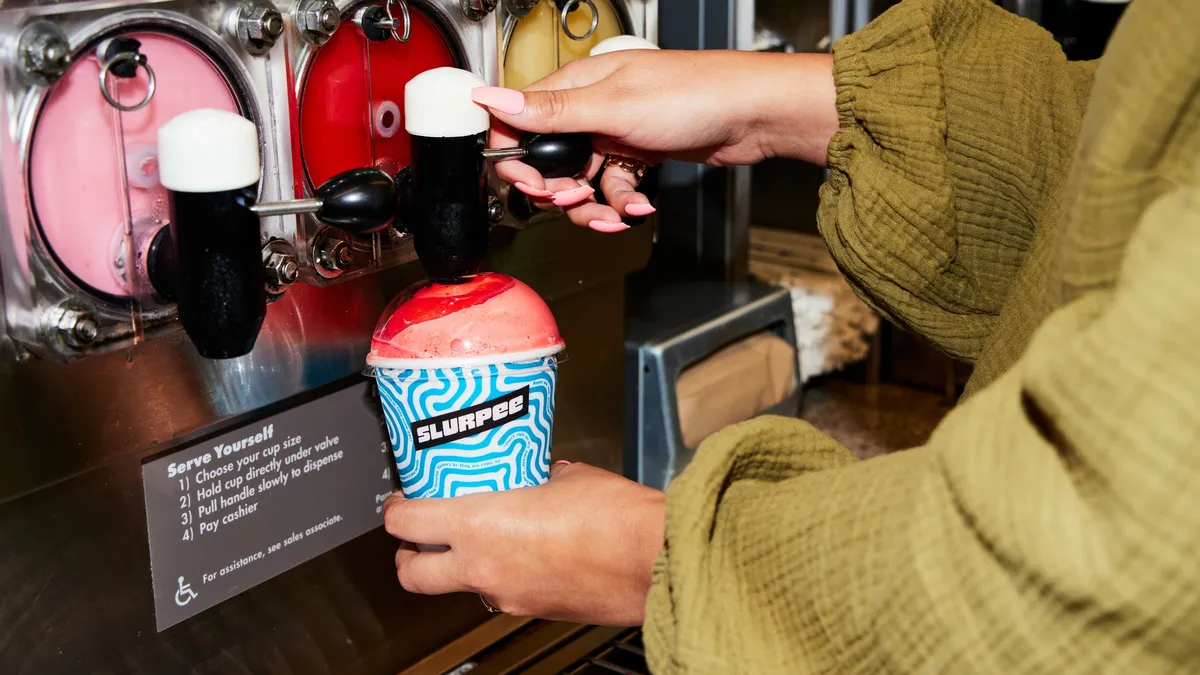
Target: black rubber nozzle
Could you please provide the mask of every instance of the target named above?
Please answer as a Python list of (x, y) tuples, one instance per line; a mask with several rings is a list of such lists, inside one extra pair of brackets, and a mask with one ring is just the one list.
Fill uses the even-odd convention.
[(487, 216), (486, 167), (482, 153), (487, 137), (487, 131), (472, 136), (443, 138), (412, 136), (412, 166), (399, 176), (402, 218), (413, 237), (415, 251), (428, 276), (436, 282), (452, 283), (479, 272), (488, 249), (490, 223)]
[(252, 350), (266, 314), (266, 295), (258, 216), (250, 210), (256, 195), (255, 185), (244, 188), (217, 192), (195, 193), (170, 191), (171, 235), (174, 241), (177, 278), (175, 286), (180, 322), (201, 356), (212, 359), (226, 359), (244, 356)]

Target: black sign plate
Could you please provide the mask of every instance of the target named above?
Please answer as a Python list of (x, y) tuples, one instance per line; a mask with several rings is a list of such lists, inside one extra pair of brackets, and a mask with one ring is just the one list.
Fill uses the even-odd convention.
[(373, 400), (367, 396), (368, 383), (362, 383), (145, 463), (142, 468), (157, 628), (163, 630), (381, 525), (381, 502), (397, 487), (390, 449)]

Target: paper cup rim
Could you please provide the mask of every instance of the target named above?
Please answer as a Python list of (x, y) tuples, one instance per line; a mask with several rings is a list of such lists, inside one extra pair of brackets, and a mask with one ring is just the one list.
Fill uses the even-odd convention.
[(378, 358), (368, 355), (366, 361), (368, 369), (385, 370), (435, 370), (482, 366), (529, 361), (548, 357), (561, 353), (565, 348), (565, 344), (561, 343), (547, 347), (520, 352), (458, 358), (398, 359)]

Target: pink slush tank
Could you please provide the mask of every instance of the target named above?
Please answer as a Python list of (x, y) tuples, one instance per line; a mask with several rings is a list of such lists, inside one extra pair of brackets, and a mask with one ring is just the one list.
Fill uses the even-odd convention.
[(528, 286), (510, 277), (494, 273), (483, 273), (464, 283), (451, 285), (424, 283), (405, 291), (389, 305), (375, 331), (368, 364), (387, 367), (389, 360), (446, 360), (440, 367), (455, 363), (488, 360), (498, 361), (507, 356), (545, 356), (561, 350), (563, 345), (554, 317), (544, 301)]
[[(65, 268), (91, 288), (117, 296), (129, 296), (129, 285), (118, 276), (114, 264), (126, 226), (126, 199), (135, 230), (166, 223), (166, 193), (158, 181), (155, 149), (157, 128), (177, 115), (201, 107), (241, 112), (224, 75), (204, 53), (182, 38), (155, 32), (137, 32), (123, 35), (138, 40), (156, 76), (156, 91), (148, 106), (134, 112), (119, 112), (104, 100), (98, 85), (99, 62), (93, 55), (79, 59), (49, 93), (33, 133), (30, 160), (31, 204), (47, 244)], [(109, 77), (109, 88), (127, 106), (143, 98), (147, 87), (146, 74), (140, 67), (134, 79)], [(120, 131), (123, 135), (124, 167), (119, 158)]]

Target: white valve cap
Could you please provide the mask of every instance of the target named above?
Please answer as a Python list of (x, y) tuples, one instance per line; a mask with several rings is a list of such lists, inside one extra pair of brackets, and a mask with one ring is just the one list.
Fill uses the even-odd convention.
[(489, 129), (490, 115), (487, 109), (475, 103), (471, 97), (471, 90), (488, 85), (484, 80), (470, 71), (449, 67), (441, 67), (422, 72), (410, 80), (405, 86), (405, 130), (411, 135), (429, 138), (452, 138), (473, 136)]
[(645, 50), (658, 50), (660, 47), (649, 41), (635, 36), (627, 35), (622, 35), (606, 39), (595, 45), (589, 52), (589, 56), (596, 56), (607, 53), (619, 51), (644, 49)]
[(160, 127), (157, 134), (159, 182), (170, 191), (194, 193), (212, 193), (244, 188), (255, 184), (260, 179), (260, 159), (257, 129), (252, 121), (232, 112), (213, 109), (197, 109), (178, 115)]

